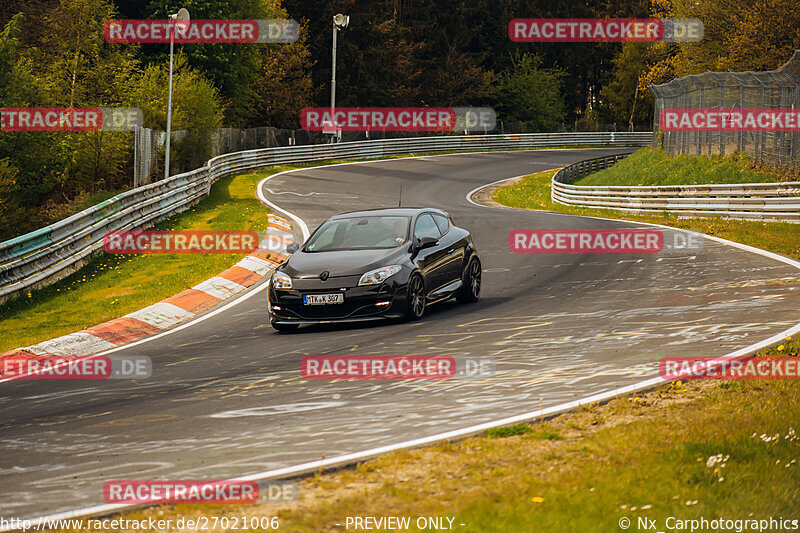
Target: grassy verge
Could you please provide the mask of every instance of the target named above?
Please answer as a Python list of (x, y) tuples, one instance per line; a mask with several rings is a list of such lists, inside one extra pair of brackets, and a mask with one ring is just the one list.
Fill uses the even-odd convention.
[[(799, 519), (796, 502), (800, 496), (800, 441), (794, 431), (800, 424), (797, 381), (674, 382), (649, 392), (618, 398), (602, 405), (591, 405), (548, 421), (493, 430), (481, 436), (426, 448), (392, 453), (348, 469), (315, 475), (299, 482), (300, 496), (298, 502), (280, 507), (261, 505), (239, 506), (161, 506), (122, 515), (124, 519), (169, 518), (279, 516), (281, 531), (314, 532), (344, 531), (346, 516), (412, 516), (440, 516), (454, 518), (454, 530), (465, 531), (619, 532), (621, 518), (632, 520), (631, 530), (637, 530), (637, 519), (650, 518), (663, 530), (668, 516), (683, 520), (704, 518), (749, 519)], [(799, 340), (788, 340), (782, 346), (762, 351), (760, 355), (796, 357), (800, 349)]]
[[(584, 177), (576, 181), (576, 185), (596, 186), (603, 185), (635, 186), (717, 184), (761, 183), (788, 180), (792, 178), (761, 169), (756, 169), (745, 153), (738, 153), (731, 156), (688, 156), (668, 157), (665, 152), (647, 147), (640, 150), (608, 169)], [(798, 180), (794, 174), (793, 179)]]
[[(22, 298), (4, 305), (0, 309), (0, 352), (41, 341), (89, 327), (134, 311), (180, 292), (226, 269), (243, 256), (237, 255), (110, 255), (104, 253), (79, 271), (53, 285), (30, 293)], [(210, 195), (188, 210), (159, 223), (154, 229), (187, 230), (247, 230), (262, 231), (267, 228), (269, 210), (261, 205), (254, 194), (256, 184), (267, 175), (278, 172), (285, 168), (276, 168), (258, 172), (223, 178), (213, 187)]]
[[(661, 224), (696, 231), (753, 246), (796, 258), (800, 258), (800, 224), (748, 221), (725, 220), (720, 218), (694, 219), (679, 218), (669, 213), (640, 214), (624, 213), (608, 209), (595, 209), (567, 206), (552, 202), (550, 198), (550, 180), (555, 171), (551, 170), (527, 176), (516, 183), (496, 190), (492, 195), (492, 200), (510, 207), (535, 209), (590, 216), (595, 216)], [(616, 166), (596, 174), (599, 180), (601, 174), (616, 170)], [(599, 182), (605, 185), (610, 184), (612, 180)]]

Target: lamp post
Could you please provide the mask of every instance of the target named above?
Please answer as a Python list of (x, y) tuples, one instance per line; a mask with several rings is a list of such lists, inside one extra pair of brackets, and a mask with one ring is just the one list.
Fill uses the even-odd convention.
[(170, 51), (169, 74), (168, 101), (167, 119), (166, 140), (165, 169), (165, 179), (169, 178), (170, 164), (171, 132), (172, 96), (173, 76), (173, 65), (174, 35), (176, 30), (179, 26), (183, 32), (188, 24), (190, 17), (188, 10), (182, 8), (175, 14), (168, 16), (172, 23), (170, 30)]
[(331, 119), (333, 123), (335, 139), (338, 134), (338, 128), (336, 128), (336, 122), (334, 118), (335, 104), (336, 80), (336, 60), (337, 32), (341, 29), (346, 28), (349, 24), (350, 16), (339, 13), (333, 17), (332, 54), (332, 69), (331, 92)]

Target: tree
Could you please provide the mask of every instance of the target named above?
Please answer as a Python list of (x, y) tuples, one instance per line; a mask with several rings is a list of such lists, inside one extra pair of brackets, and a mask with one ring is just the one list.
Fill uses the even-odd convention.
[(783, 65), (800, 46), (800, 11), (795, 0), (655, 0), (656, 16), (679, 18), (700, 18), (704, 24), (704, 37), (701, 43), (659, 43), (653, 47), (653, 53), (659, 58), (643, 77), (644, 83), (663, 83), (675, 77), (701, 73), (707, 70), (722, 71), (773, 70)]
[(5, 27), (14, 15), (21, 14), (24, 16), (24, 23), (23, 30), (19, 37), (20, 42), (23, 47), (38, 45), (47, 31), (46, 27), (45, 16), (58, 6), (60, 0), (0, 0), (0, 27)]
[(737, 70), (770, 70), (778, 68), (790, 57), (795, 50), (800, 48), (800, 7), (794, 0), (757, 0), (746, 4), (747, 8), (742, 14), (740, 22), (731, 33), (727, 34), (725, 41), (727, 52), (724, 63), (735, 65)]
[[(175, 59), (174, 71), (172, 121), (173, 131), (186, 130), (185, 135), (177, 140), (173, 138), (170, 167), (177, 170), (199, 167), (210, 155), (210, 133), (222, 126), (223, 109), (219, 92), (209, 80), (188, 65), (187, 58), (182, 54), (178, 54)], [(164, 65), (150, 64), (132, 81), (131, 100), (134, 106), (138, 107), (143, 111), (144, 126), (153, 129), (165, 131), (167, 119), (167, 92), (162, 89), (168, 85), (168, 69)]]
[[(2, 166), (0, 180), (0, 201), (3, 211), (0, 221), (0, 236), (7, 237), (15, 235), (22, 231), (35, 228), (39, 219), (35, 207), (53, 191), (63, 178), (62, 174), (66, 159), (65, 154), (58, 147), (57, 134), (41, 132), (26, 132), (0, 131), (0, 159)], [(39, 103), (41, 96), (40, 80), (34, 75), (32, 61), (25, 56), (21, 47), (20, 36), (24, 23), (24, 15), (16, 14), (0, 33), (0, 101), (3, 107), (24, 107)]]
[(599, 109), (600, 121), (617, 124), (620, 129), (635, 125), (651, 122), (653, 110), (653, 101), (652, 94), (641, 82), (642, 75), (646, 72), (654, 62), (651, 51), (653, 47), (648, 43), (624, 43), (622, 49), (613, 62), (613, 78), (601, 91)]
[(301, 27), (300, 38), (296, 43), (271, 45), (263, 52), (258, 78), (254, 81), (253, 88), (256, 94), (252, 106), (252, 112), (248, 119), (248, 126), (262, 126), (266, 125), (294, 129), (299, 128), (299, 118), (302, 109), (312, 105), (314, 90), (311, 74), (311, 69), (314, 63), (306, 43), (307, 29)]
[(16, 180), (18, 170), (11, 165), (10, 158), (0, 159), (0, 240), (4, 240), (12, 237), (16, 234), (16, 229), (27, 217), (26, 211), (18, 200), (18, 188)]
[[(46, 30), (40, 46), (28, 50), (42, 87), (42, 104), (58, 107), (110, 107), (127, 104), (131, 79), (140, 64), (135, 56), (136, 46), (109, 43), (105, 41), (103, 29), (105, 21), (116, 17), (115, 7), (107, 0), (60, 0), (59, 5), (45, 16)], [(128, 132), (62, 132), (57, 134), (57, 146), (61, 151), (66, 162), (58, 188), (60, 194), (67, 199), (82, 193), (123, 186), (126, 180), (125, 169), (132, 158), (132, 134)]]
[(539, 56), (525, 53), (512, 55), (511, 66), (500, 74), (499, 88), (496, 95), (498, 114), (507, 121), (524, 121), (533, 123), (533, 127), (541, 131), (550, 131), (563, 121), (565, 115), (564, 102), (561, 90), (564, 73), (558, 69), (541, 69), (542, 60)]
[(107, 0), (61, 0), (60, 5), (46, 17), (48, 31), (39, 49), (34, 50), (49, 102), (54, 105), (70, 107), (92, 105), (114, 106), (125, 101), (131, 79), (140, 64), (135, 56), (137, 46), (126, 44), (112, 44), (105, 41), (103, 27), (106, 20), (116, 18), (115, 7)]
[[(179, 45), (189, 65), (215, 85), (226, 104), (225, 123), (230, 126), (241, 127), (257, 119), (253, 111), (255, 101), (260, 97), (257, 91), (262, 70), (262, 59), (274, 45), (264, 43), (256, 44), (203, 44)], [(229, 0), (225, 2), (214, 0), (194, 0), (188, 6), (192, 19), (281, 19), (287, 17), (278, 0)], [(177, 9), (171, 0), (152, 0), (141, 18), (165, 19)], [(169, 45), (159, 45), (149, 44), (142, 50), (148, 63), (166, 64)]]

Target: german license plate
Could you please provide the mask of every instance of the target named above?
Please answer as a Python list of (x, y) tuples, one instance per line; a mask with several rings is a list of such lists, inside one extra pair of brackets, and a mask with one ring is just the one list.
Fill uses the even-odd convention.
[(344, 303), (344, 295), (341, 293), (336, 293), (332, 294), (315, 294), (303, 295), (303, 301), (304, 305), (317, 305), (340, 304)]

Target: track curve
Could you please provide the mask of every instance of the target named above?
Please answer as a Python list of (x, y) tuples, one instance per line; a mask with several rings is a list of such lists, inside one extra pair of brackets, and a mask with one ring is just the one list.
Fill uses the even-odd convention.
[[(484, 265), (483, 299), (475, 305), (448, 303), (432, 308), (423, 320), (413, 323), (311, 328), (296, 334), (276, 334), (266, 322), (263, 286), (179, 330), (119, 350), (153, 359), (153, 378), (139, 383), (111, 380), (100, 382), (18, 381), (2, 384), (0, 440), (0, 502), (4, 516), (39, 516), (102, 503), (102, 484), (109, 479), (224, 479), (390, 444), (570, 401), (657, 375), (656, 361), (665, 356), (722, 355), (778, 333), (800, 322), (800, 276), (793, 266), (707, 239), (702, 255), (678, 256), (513, 254), (507, 250), (508, 232), (514, 229), (604, 229), (637, 226), (633, 223), (521, 210), (492, 209), (471, 204), (465, 196), (479, 185), (626, 150), (596, 149), (446, 155), (319, 167), (281, 174), (263, 184), (262, 194), (272, 203), (302, 218), (312, 228), (333, 213), (361, 208), (396, 206), (401, 184), (404, 205), (428, 205), (449, 210), (458, 224), (472, 231)], [(490, 356), (496, 361), (497, 374), (489, 379), (434, 382), (309, 382), (298, 374), (302, 356), (327, 354), (432, 354)]]

